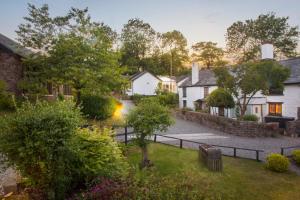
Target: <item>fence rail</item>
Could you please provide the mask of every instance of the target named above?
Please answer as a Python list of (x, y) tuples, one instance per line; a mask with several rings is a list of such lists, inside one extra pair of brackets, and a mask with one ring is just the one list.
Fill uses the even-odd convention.
[[(296, 149), (299, 148), (300, 150), (300, 145), (295, 145), (297, 146), (282, 147), (281, 148), (281, 155), (285, 155), (286, 150), (292, 149)], [(291, 155), (287, 155), (285, 156), (289, 156)]]
[[(216, 147), (224, 148), (228, 149), (232, 149), (233, 151), (232, 155), (225, 154), (222, 152), (223, 155), (238, 158), (238, 157), (243, 158), (253, 159), (253, 158), (238, 156), (237, 157), (237, 153), (239, 150), (246, 151), (255, 152), (255, 159), (253, 160), (260, 161), (261, 161), (260, 157), (260, 153), (263, 153), (264, 151), (265, 150), (247, 148), (231, 146), (219, 145), (208, 144), (208, 145)], [(153, 141), (157, 143), (160, 143), (175, 146), (177, 145), (161, 142), (163, 141), (158, 141), (158, 137), (167, 138), (179, 141), (179, 148), (183, 148), (184, 141), (186, 143), (191, 143), (200, 145), (207, 144), (207, 143), (200, 142), (196, 141), (179, 138), (171, 136), (164, 135), (158, 134), (154, 134), (153, 137)], [(128, 131), (127, 127), (125, 127), (125, 132), (123, 133), (116, 134), (117, 137), (124, 136), (124, 143), (127, 144), (131, 140), (127, 137), (130, 135), (133, 135), (134, 132), (133, 131), (129, 132)]]

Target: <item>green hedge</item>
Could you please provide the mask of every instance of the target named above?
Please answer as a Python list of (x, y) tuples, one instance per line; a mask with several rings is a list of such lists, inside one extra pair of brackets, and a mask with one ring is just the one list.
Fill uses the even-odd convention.
[(105, 97), (94, 95), (84, 95), (82, 98), (82, 104), (81, 102), (82, 111), (87, 117), (93, 119), (104, 120), (109, 118), (112, 117), (112, 116), (116, 109), (116, 107), (119, 102), (115, 99), (111, 97)]
[(266, 166), (267, 168), (272, 171), (279, 172), (286, 172), (288, 170), (290, 163), (288, 159), (284, 156), (280, 154), (272, 153), (268, 155), (266, 161), (267, 159)]
[(258, 121), (258, 117), (256, 115), (252, 114), (246, 114), (248, 115), (244, 115), (242, 119), (244, 121)]

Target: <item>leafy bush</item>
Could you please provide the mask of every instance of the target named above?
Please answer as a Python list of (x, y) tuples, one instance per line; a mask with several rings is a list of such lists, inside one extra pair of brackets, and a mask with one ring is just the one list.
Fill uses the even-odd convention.
[(20, 171), (22, 176), (27, 179), (31, 186), (44, 191), (48, 199), (64, 199), (66, 193), (73, 189), (74, 187), (98, 176), (112, 177), (121, 177), (126, 174), (128, 168), (121, 151), (117, 144), (112, 138), (109, 131), (105, 129), (101, 132), (96, 129), (91, 130), (87, 129), (78, 129), (82, 122), (82, 117), (79, 109), (75, 107), (74, 103), (70, 101), (57, 101), (52, 103), (44, 102), (38, 102), (34, 105), (27, 103), (20, 107), (15, 114), (3, 117), (0, 123), (0, 152), (6, 157), (9, 164), (16, 166)]
[(82, 105), (81, 103), (82, 108), (82, 112), (90, 118), (94, 119), (103, 120), (107, 119), (112, 116), (116, 108), (117, 102), (118, 104), (117, 100), (111, 97), (103, 97), (95, 95), (84, 95), (82, 98)]
[(175, 107), (178, 105), (178, 94), (173, 93), (169, 92), (165, 92), (163, 93), (162, 93), (158, 95), (157, 96), (158, 99), (161, 104), (166, 106), (174, 108)]
[(267, 156), (267, 161), (266, 166), (269, 170), (277, 172), (284, 172), (288, 170), (290, 163), (288, 159), (284, 156), (280, 154), (278, 154), (272, 153)]
[(229, 92), (222, 88), (219, 88), (210, 93), (210, 95), (206, 98), (206, 102), (208, 106), (213, 107), (234, 108), (235, 104), (234, 100), (232, 96)]
[(28, 178), (32, 185), (39, 187), (47, 193), (49, 199), (63, 199), (64, 194), (70, 186), (72, 179), (76, 178), (77, 160), (68, 147), (68, 142), (80, 124), (81, 120), (80, 110), (76, 109), (74, 104), (70, 102), (58, 102), (50, 104), (46, 102), (38, 102), (34, 105), (26, 103), (18, 109), (16, 113), (5, 117), (0, 125), (0, 150), (6, 157), (9, 163), (17, 167), (20, 171), (23, 177)]
[(256, 115), (252, 114), (246, 114), (248, 115), (244, 115), (242, 119), (244, 121), (258, 121), (258, 117)]
[(125, 161), (124, 157), (116, 141), (112, 138), (109, 130), (105, 129), (101, 132), (97, 129), (93, 127), (93, 130), (87, 129), (79, 129), (76, 133), (72, 139), (70, 143), (70, 147), (72, 147), (74, 153), (79, 156), (82, 164), (80, 168), (81, 172), (84, 176), (86, 180), (90, 180), (94, 178), (99, 176), (104, 177), (121, 177), (126, 174), (128, 169), (128, 165)]
[(140, 101), (144, 98), (148, 98), (146, 96), (138, 94), (134, 94), (131, 98), (131, 99), (136, 106), (139, 102), (140, 104)]
[(15, 106), (14, 108), (13, 98), (12, 97), (7, 91), (6, 85), (4, 81), (0, 80), (0, 110), (6, 110), (4, 111), (10, 110), (14, 110)]
[(294, 161), (298, 164), (300, 164), (300, 150), (295, 150), (292, 152), (293, 160), (296, 160)]

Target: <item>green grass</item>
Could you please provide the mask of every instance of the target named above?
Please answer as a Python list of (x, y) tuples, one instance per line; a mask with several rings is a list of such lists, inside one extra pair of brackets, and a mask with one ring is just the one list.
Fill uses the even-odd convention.
[[(199, 194), (201, 193), (209, 199), (226, 199), (249, 200), (293, 200), (300, 199), (300, 177), (291, 172), (281, 174), (266, 170), (263, 163), (244, 159), (236, 159), (227, 157), (223, 157), (223, 162), (224, 168), (223, 172), (209, 172), (198, 160), (198, 155), (197, 151), (184, 149), (158, 144), (150, 144), (149, 149), (150, 160), (154, 163), (154, 166), (146, 170), (139, 170), (138, 166), (141, 158), (140, 152), (138, 148), (133, 146), (128, 148), (128, 158), (134, 171), (134, 177), (149, 184), (149, 187), (160, 188), (157, 192), (162, 192), (166, 197), (168, 193), (177, 190), (184, 192)], [(189, 200), (189, 197), (184, 198)], [(175, 199), (181, 199), (180, 197)]]

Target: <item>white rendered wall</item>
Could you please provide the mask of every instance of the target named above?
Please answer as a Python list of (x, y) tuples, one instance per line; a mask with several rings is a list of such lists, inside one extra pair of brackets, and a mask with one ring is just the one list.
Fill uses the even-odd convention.
[[(282, 115), (284, 116), (291, 117), (295, 117), (293, 118), (297, 119), (297, 108), (300, 107), (300, 84), (296, 85), (285, 85), (285, 87), (283, 93), (285, 95), (271, 96), (267, 96), (267, 102), (282, 102)], [(266, 108), (267, 112), (265, 113), (266, 115), (269, 113), (268, 109), (268, 105)]]
[(156, 93), (155, 92), (157, 88), (160, 81), (155, 77), (149, 73), (145, 73), (145, 74), (138, 78), (132, 82), (132, 86), (131, 91), (127, 94), (132, 95), (136, 94), (145, 95), (156, 95)]

